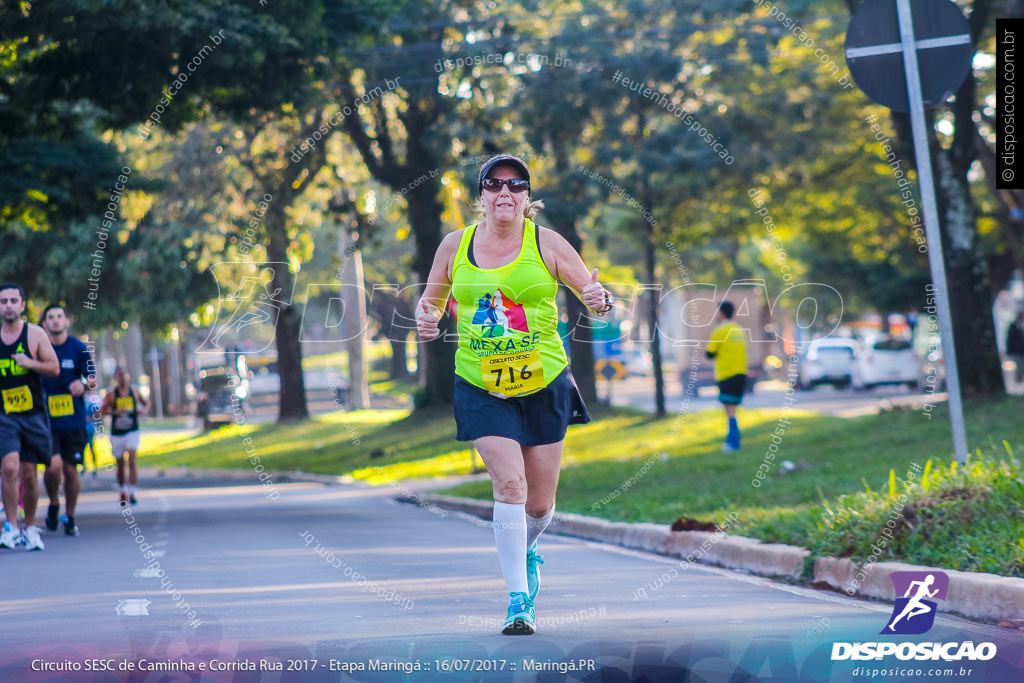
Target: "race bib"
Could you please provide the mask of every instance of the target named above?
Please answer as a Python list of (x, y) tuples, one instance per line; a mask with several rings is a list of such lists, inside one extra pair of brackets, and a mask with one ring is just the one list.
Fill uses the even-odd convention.
[(133, 411), (135, 406), (133, 397), (130, 396), (126, 397), (116, 397), (116, 409), (119, 410)]
[(31, 393), (28, 386), (23, 386), (2, 391), (3, 408), (5, 413), (12, 413), (30, 411), (33, 407), (33, 402)]
[(49, 405), (49, 412), (52, 417), (59, 417), (73, 415), (74, 411), (73, 397), (69, 394), (53, 395), (48, 397)]
[(484, 388), (490, 392), (499, 393), (508, 396), (514, 396), (538, 390), (545, 386), (542, 363), (539, 351), (534, 349), (526, 352), (487, 356), (481, 359), (481, 365)]

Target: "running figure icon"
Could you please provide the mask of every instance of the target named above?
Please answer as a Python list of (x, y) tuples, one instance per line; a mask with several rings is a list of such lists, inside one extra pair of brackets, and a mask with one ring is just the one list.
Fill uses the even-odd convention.
[[(895, 624), (905, 617), (907, 621), (916, 616), (926, 614), (934, 610), (933, 604), (926, 604), (921, 601), (925, 598), (935, 597), (940, 589), (928, 590), (935, 582), (934, 574), (928, 574), (924, 580), (911, 582), (904, 596), (909, 599), (904, 608), (892, 621), (887, 627), (888, 631), (895, 632)], [(910, 595), (916, 590), (916, 594)]]

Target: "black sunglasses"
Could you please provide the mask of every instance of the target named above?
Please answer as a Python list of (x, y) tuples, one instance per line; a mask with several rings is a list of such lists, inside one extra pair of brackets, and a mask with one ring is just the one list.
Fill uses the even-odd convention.
[(503, 185), (507, 186), (511, 193), (519, 193), (530, 190), (530, 184), (528, 180), (518, 179), (509, 179), (485, 178), (480, 182), (483, 189), (495, 192), (500, 192)]

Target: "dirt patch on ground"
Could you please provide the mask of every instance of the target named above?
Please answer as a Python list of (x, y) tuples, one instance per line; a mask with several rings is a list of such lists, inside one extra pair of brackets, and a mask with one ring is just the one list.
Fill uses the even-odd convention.
[(714, 532), (720, 530), (716, 524), (710, 522), (706, 522), (683, 516), (674, 521), (671, 527), (671, 531), (703, 531)]
[(984, 501), (988, 496), (987, 491), (962, 488), (958, 488), (943, 492), (937, 495), (910, 502), (904, 508), (900, 517), (896, 519), (897, 524), (894, 531), (908, 533), (921, 523), (929, 523), (939, 515), (945, 516), (952, 515), (958, 524), (969, 526), (973, 520), (974, 515), (968, 503), (972, 501)]

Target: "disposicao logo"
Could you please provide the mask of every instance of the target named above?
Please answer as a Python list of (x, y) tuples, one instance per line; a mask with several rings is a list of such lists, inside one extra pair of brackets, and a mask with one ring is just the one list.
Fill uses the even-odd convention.
[[(949, 586), (949, 577), (941, 571), (901, 571), (890, 574), (896, 597), (892, 613), (880, 635), (921, 635), (932, 629), (937, 611), (937, 600), (945, 600)], [(912, 660), (923, 661), (932, 660), (955, 661), (959, 660), (986, 661), (996, 656), (997, 649), (994, 643), (988, 642), (976, 644), (972, 641), (959, 642), (854, 642), (834, 642), (831, 657), (832, 661), (845, 660), (878, 660), (894, 654), (899, 660)]]
[(948, 576), (944, 572), (934, 571), (898, 571), (890, 575), (895, 591), (896, 598), (894, 608), (888, 624), (880, 633), (886, 634), (916, 635), (925, 633), (933, 626), (937, 608), (936, 602), (927, 598), (934, 598), (945, 601), (949, 584)]

